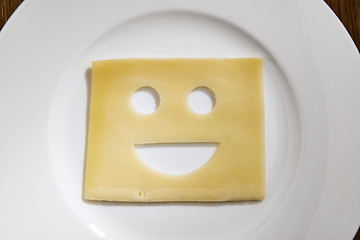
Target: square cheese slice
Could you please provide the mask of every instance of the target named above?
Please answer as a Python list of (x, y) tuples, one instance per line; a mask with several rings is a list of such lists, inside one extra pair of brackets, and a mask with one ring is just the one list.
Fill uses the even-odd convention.
[[(137, 202), (186, 201), (227, 201), (260, 200), (265, 197), (264, 107), (262, 73), (263, 64), (262, 59), (255, 58), (233, 59), (180, 59), (130, 59), (95, 61), (92, 65), (92, 81), (84, 198), (90, 200)], [(210, 160), (197, 170), (183, 175), (171, 175), (154, 170), (142, 161), (135, 149), (136, 144), (167, 143), (201, 143), (218, 143), (218, 147)], [(141, 87), (152, 87), (160, 96), (161, 101), (157, 110), (152, 114), (145, 115), (137, 112), (132, 105), (132, 94)], [(206, 87), (214, 93), (217, 103), (211, 113), (202, 115), (195, 113), (188, 105), (188, 96), (197, 87)]]

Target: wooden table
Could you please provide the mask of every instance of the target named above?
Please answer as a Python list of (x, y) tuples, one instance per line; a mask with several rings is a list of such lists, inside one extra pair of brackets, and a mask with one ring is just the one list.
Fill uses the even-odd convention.
[[(325, 1), (340, 19), (350, 34), (360, 52), (360, 0), (325, 0)], [(24, 0), (0, 0), (0, 30), (14, 11), (20, 4)], [(360, 227), (354, 239), (355, 240), (360, 240)]]

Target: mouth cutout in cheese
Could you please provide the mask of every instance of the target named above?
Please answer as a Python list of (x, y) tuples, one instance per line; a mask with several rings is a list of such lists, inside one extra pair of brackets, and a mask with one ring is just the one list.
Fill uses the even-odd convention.
[[(92, 86), (84, 195), (84, 199), (129, 202), (198, 201), (210, 202), (215, 201), (262, 200), (265, 196), (265, 181), (264, 112), (262, 70), (263, 66), (262, 59), (252, 58), (244, 59), (132, 59), (97, 61), (92, 63)], [(153, 144), (154, 143), (218, 143), (218, 148), (210, 160), (197, 170), (183, 175), (171, 175), (156, 171), (144, 163), (136, 153), (135, 144)], [(160, 95), (160, 104), (153, 114), (141, 114), (134, 109), (131, 101), (133, 93), (144, 87), (152, 88)], [(206, 87), (214, 93), (216, 100), (213, 110), (207, 114), (197, 114), (189, 107), (187, 99), (190, 93), (198, 87)]]

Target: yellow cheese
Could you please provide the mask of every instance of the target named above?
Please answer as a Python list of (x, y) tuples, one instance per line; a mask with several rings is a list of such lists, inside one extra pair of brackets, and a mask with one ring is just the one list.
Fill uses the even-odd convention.
[[(226, 201), (259, 200), (265, 198), (264, 135), (264, 112), (262, 70), (262, 59), (250, 58), (248, 59), (133, 59), (94, 61), (92, 67), (92, 87), (84, 195), (85, 200), (98, 200), (136, 202), (184, 201)], [(137, 154), (134, 145), (156, 143), (190, 143), (207, 142), (218, 143), (218, 148), (210, 160), (197, 170), (183, 175), (172, 175), (156, 171), (144, 163)], [(131, 101), (133, 93), (141, 87), (150, 87), (159, 93), (161, 101), (157, 110), (152, 114), (146, 115), (136, 112)], [(190, 93), (198, 87), (207, 87), (215, 94), (216, 104), (211, 113), (203, 115), (192, 112), (187, 100)]]

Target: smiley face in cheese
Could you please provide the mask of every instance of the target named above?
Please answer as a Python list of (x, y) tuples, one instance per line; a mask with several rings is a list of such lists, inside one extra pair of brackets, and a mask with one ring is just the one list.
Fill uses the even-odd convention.
[[(92, 63), (92, 86), (84, 194), (84, 199), (93, 200), (136, 202), (186, 201), (227, 201), (260, 200), (265, 197), (264, 107), (262, 73), (262, 59), (251, 58), (247, 59), (131, 59), (96, 61)], [(136, 144), (173, 143), (210, 143), (219, 143), (216, 151), (209, 161), (195, 171), (181, 175), (171, 175), (154, 170), (141, 160), (135, 149)], [(143, 87), (150, 87), (160, 95), (160, 105), (153, 114), (140, 114), (132, 107), (132, 94)], [(214, 93), (217, 104), (209, 114), (198, 114), (191, 110), (187, 100), (190, 93), (198, 87), (206, 87)]]

